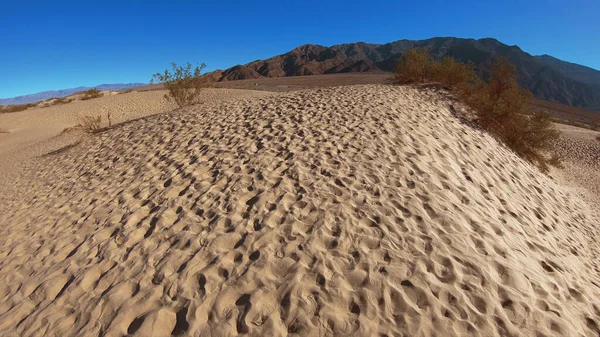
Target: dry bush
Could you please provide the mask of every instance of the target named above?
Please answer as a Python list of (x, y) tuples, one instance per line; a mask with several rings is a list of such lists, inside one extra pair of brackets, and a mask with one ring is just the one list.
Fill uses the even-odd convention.
[(45, 107), (52, 106), (61, 104), (65, 104), (70, 102), (71, 101), (66, 98), (62, 98), (54, 97), (42, 101), (46, 103)]
[(192, 70), (192, 65), (188, 62), (186, 66), (179, 66), (175, 63), (171, 63), (172, 68), (172, 72), (167, 69), (162, 73), (158, 73), (154, 74), (151, 80), (151, 83), (162, 83), (169, 92), (164, 96), (167, 100), (175, 102), (179, 107), (189, 106), (198, 103), (201, 90), (206, 87), (206, 82), (201, 76), (201, 72), (207, 66), (203, 63)]
[(101, 125), (101, 116), (81, 116), (83, 117), (78, 117), (79, 124), (85, 132), (92, 134), (98, 133), (102, 131), (103, 131), (103, 129)]
[(55, 105), (61, 104), (65, 104), (70, 102), (71, 101), (66, 98), (56, 98), (53, 102), (52, 104)]
[(29, 104), (12, 105), (2, 106), (1, 110), (0, 108), (0, 113), (11, 113), (16, 112), (23, 111), (32, 107), (36, 106), (36, 104), (34, 103), (27, 103)]
[(600, 141), (600, 135), (596, 137), (596, 140)]
[[(107, 113), (107, 120), (108, 124), (106, 127), (102, 127), (102, 116), (80, 116), (76, 119), (78, 119), (78, 124), (77, 126), (82, 128), (86, 133), (93, 134), (101, 132), (108, 129), (112, 128), (112, 114), (109, 110)], [(68, 129), (68, 128), (62, 131), (64, 132)]]
[(425, 50), (411, 49), (398, 61), (393, 79), (396, 83), (405, 84), (424, 83), (428, 81), (440, 83), (447, 87), (453, 89), (458, 99), (470, 107), (474, 111), (476, 124), (500, 140), (521, 157), (535, 164), (543, 171), (547, 171), (549, 165), (560, 166), (560, 160), (553, 153), (555, 139), (559, 138), (559, 133), (552, 124), (553, 120), (549, 114), (542, 112), (533, 112), (528, 109), (531, 94), (519, 86), (516, 75), (516, 68), (505, 58), (495, 58), (491, 65), (491, 73), (485, 81), (481, 81), (475, 73), (474, 65), (457, 62), (453, 58), (447, 57), (439, 61), (433, 61)]
[[(45, 100), (33, 103), (14, 105), (0, 106), (0, 113), (10, 113), (23, 111), (33, 107), (37, 107), (40, 103), (42, 107), (46, 107), (54, 105), (67, 103), (71, 101), (64, 98), (58, 98), (54, 97)], [(49, 102), (55, 100), (51, 103)]]
[(474, 69), (474, 64), (457, 62), (453, 57), (445, 57), (440, 61), (435, 61), (429, 56), (429, 52), (424, 49), (410, 49), (402, 58), (397, 61), (396, 67), (392, 81), (399, 84), (409, 84), (431, 82), (437, 82), (447, 87), (454, 88), (467, 84), (471, 85), (479, 81), (479, 79)]
[(559, 133), (552, 123), (552, 117), (544, 112), (533, 112), (527, 109), (532, 95), (520, 87), (515, 73), (516, 69), (506, 58), (500, 57), (493, 61), (491, 67), (491, 73), (485, 82), (478, 83), (459, 93), (459, 99), (472, 108), (476, 116), (475, 123), (502, 141), (517, 154), (523, 158), (535, 164), (543, 171), (547, 171), (549, 165), (559, 165), (560, 161), (552, 152), (554, 147), (554, 141), (559, 137)]
[(81, 98), (81, 100), (87, 100), (95, 98), (98, 98), (103, 96), (103, 94), (100, 90), (96, 89), (89, 89), (83, 93), (83, 95)]
[(475, 85), (480, 81), (474, 69), (474, 63), (467, 63), (457, 62), (453, 57), (445, 57), (439, 62), (431, 62), (430, 69), (430, 79), (435, 82), (438, 82), (447, 87), (457, 89), (462, 89), (463, 86), (468, 85)]
[(125, 90), (120, 92), (119, 94), (124, 94), (134, 92), (135, 90), (130, 88), (130, 89)]
[(411, 49), (406, 53), (397, 61), (394, 74), (392, 80), (394, 83), (401, 84), (406, 84), (423, 83), (428, 80), (431, 75), (432, 69), (432, 61), (427, 50), (419, 49)]

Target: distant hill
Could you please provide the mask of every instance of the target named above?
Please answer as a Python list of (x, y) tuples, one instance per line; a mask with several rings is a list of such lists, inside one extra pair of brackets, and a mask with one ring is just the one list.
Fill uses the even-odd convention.
[(32, 103), (42, 101), (51, 98), (57, 97), (59, 98), (68, 96), (76, 93), (94, 88), (102, 91), (107, 90), (119, 90), (137, 87), (147, 85), (143, 83), (132, 83), (124, 84), (120, 83), (118, 84), (104, 84), (93, 87), (80, 87), (58, 90), (46, 91), (33, 94), (10, 98), (0, 99), (0, 105), (14, 105)]
[(580, 82), (588, 84), (600, 89), (600, 71), (589, 67), (560, 60), (549, 55), (534, 56), (539, 61), (557, 70), (567, 77)]
[(329, 47), (309, 44), (298, 47), (284, 54), (278, 55), (265, 60), (257, 60), (244, 65), (238, 65), (225, 70), (218, 70), (206, 75), (215, 81), (223, 81), (269, 77), (297, 76), (353, 72), (392, 72), (396, 62), (410, 48), (428, 48), (434, 58), (441, 58), (445, 56), (451, 56), (463, 62), (473, 61), (480, 76), (484, 77), (489, 71), (489, 62), (492, 57), (498, 55), (506, 56), (512, 63), (516, 65), (520, 84), (532, 92), (536, 97), (577, 107), (581, 107), (593, 110), (600, 110), (600, 71), (560, 60), (547, 55), (533, 56), (523, 51), (517, 46), (510, 46), (491, 38), (475, 40), (450, 37), (439, 37), (425, 40), (401, 40), (385, 44), (373, 44), (361, 42), (336, 45)]

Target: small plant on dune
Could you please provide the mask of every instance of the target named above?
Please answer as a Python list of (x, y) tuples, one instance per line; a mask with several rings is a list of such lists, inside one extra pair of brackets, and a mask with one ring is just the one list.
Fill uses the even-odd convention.
[(78, 118), (79, 124), (86, 133), (93, 134), (101, 132), (103, 129), (101, 125), (101, 116), (83, 116)]
[(112, 126), (112, 115), (111, 111), (109, 111), (107, 112), (108, 128), (111, 128)]
[(53, 97), (43, 101), (43, 102), (47, 104), (44, 106), (52, 106), (61, 104), (65, 104), (71, 101), (66, 98), (63, 98)]
[(192, 65), (188, 62), (186, 66), (179, 66), (175, 63), (171, 63), (172, 68), (172, 72), (167, 69), (162, 73), (158, 73), (154, 74), (150, 82), (163, 84), (168, 91), (165, 97), (168, 101), (173, 101), (180, 107), (188, 106), (198, 103), (201, 90), (206, 87), (206, 82), (201, 76), (201, 72), (206, 66), (204, 63), (192, 69)]
[(125, 94), (129, 93), (134, 92), (134, 89), (130, 89), (132, 88), (119, 92), (119, 94)]
[(597, 139), (595, 140), (600, 141), (600, 135), (595, 138)]
[(107, 111), (107, 118), (108, 124), (106, 127), (102, 127), (102, 116), (81, 116), (77, 117), (78, 123), (77, 127), (81, 127), (86, 133), (93, 134), (101, 132), (108, 129), (112, 128), (112, 115), (111, 111)]
[(95, 98), (98, 98), (103, 96), (103, 94), (100, 90), (96, 89), (89, 89), (83, 93), (83, 95), (81, 98), (81, 100), (87, 100)]
[(427, 50), (421, 49), (411, 49), (406, 53), (397, 61), (392, 81), (398, 84), (406, 84), (423, 83), (428, 80), (431, 75), (432, 69), (432, 61)]

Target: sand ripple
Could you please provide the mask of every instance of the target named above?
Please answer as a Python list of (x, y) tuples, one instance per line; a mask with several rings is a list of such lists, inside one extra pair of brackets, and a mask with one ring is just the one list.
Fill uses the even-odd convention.
[(406, 336), (599, 336), (600, 294), (597, 231), (585, 204), (486, 135), (461, 124), (449, 111), (448, 102), (437, 93), (402, 87), (367, 85), (303, 91), (210, 103), (181, 112), (161, 115), (128, 123), (61, 152), (38, 158), (14, 185), (31, 193), (9, 199), (0, 210), (0, 334), (28, 336), (167, 336), (176, 335), (213, 336), (357, 335)]

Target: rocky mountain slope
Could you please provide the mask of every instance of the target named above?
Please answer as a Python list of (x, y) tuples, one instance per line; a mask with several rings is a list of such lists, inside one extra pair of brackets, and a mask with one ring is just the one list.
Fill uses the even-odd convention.
[(470, 61), (474, 63), (480, 76), (485, 76), (489, 69), (489, 62), (492, 57), (499, 55), (507, 57), (517, 68), (520, 84), (532, 92), (536, 97), (577, 107), (581, 107), (593, 110), (600, 110), (600, 72), (590, 68), (566, 62), (547, 56), (533, 56), (523, 51), (517, 46), (509, 46), (491, 38), (477, 40), (448, 37), (441, 37), (418, 41), (401, 40), (385, 44), (371, 44), (362, 42), (336, 45), (329, 47), (317, 45), (303, 45), (283, 54), (264, 60), (257, 60), (244, 65), (238, 65), (228, 69), (215, 71), (209, 75), (213, 80), (222, 81), (268, 77), (297, 76), (354, 72), (392, 72), (396, 61), (407, 51), (412, 48), (428, 48), (434, 58), (450, 56), (464, 62)]

